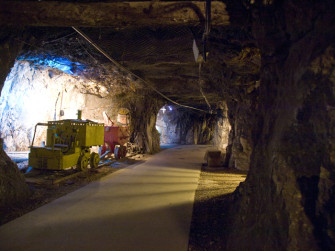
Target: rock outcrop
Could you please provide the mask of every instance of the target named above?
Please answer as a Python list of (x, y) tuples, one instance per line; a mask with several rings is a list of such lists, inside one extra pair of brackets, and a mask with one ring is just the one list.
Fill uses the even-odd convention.
[(1, 208), (8, 207), (12, 205), (19, 204), (19, 202), (23, 202), (27, 199), (30, 194), (30, 191), (22, 175), (19, 171), (17, 166), (7, 155), (3, 150), (3, 142), (0, 138), (0, 148), (1, 146), (0, 153), (0, 211), (2, 211)]
[[(27, 151), (32, 141), (35, 127), (38, 122), (45, 122), (53, 120), (68, 119), (77, 119), (77, 110), (82, 110), (82, 115), (83, 119), (88, 119), (99, 122), (103, 122), (103, 112), (109, 113), (112, 118), (117, 114), (117, 108), (113, 104), (112, 97), (105, 87), (89, 80), (76, 77), (53, 68), (33, 65), (25, 61), (17, 61), (8, 76), (5, 83), (0, 100), (0, 130), (1, 136), (4, 140), (4, 149), (7, 151)], [(45, 140), (45, 128), (39, 127), (35, 138), (35, 144), (40, 145), (41, 141)]]
[(335, 56), (334, 51), (335, 45), (334, 6), (331, 1), (316, 2), (312, 1), (253, 1), (249, 6), (252, 14), (253, 29), (262, 57), (259, 104), (257, 110), (258, 118), (252, 129), (254, 148), (251, 158), (249, 174), (245, 182), (241, 184), (235, 193), (235, 203), (230, 212), (230, 216), (232, 224), (227, 244), (227, 250), (241, 250), (245, 249), (262, 250), (334, 250), (335, 236), (335, 210), (335, 191), (333, 141), (334, 137), (333, 120), (333, 108), (335, 103), (334, 82)]
[(163, 144), (180, 144), (180, 129), (178, 126), (178, 112), (179, 114), (177, 107), (173, 105), (164, 105), (159, 111), (157, 115), (156, 127), (158, 131), (160, 134), (160, 143)]
[(129, 125), (131, 134), (130, 142), (135, 144), (138, 149), (142, 152), (153, 153), (160, 151), (160, 135), (156, 128), (157, 113), (164, 103), (163, 101), (156, 96), (155, 93), (148, 91), (135, 90), (131, 92), (120, 93), (122, 94), (115, 96), (116, 100), (116, 104), (120, 107), (126, 107), (129, 111), (129, 115), (130, 121)]
[(250, 160), (253, 148), (252, 130), (255, 120), (256, 115), (253, 111), (255, 107), (254, 103), (250, 99), (246, 99), (240, 102), (232, 101), (228, 102), (228, 115), (229, 121), (231, 125), (231, 130), (229, 133), (229, 144), (227, 148), (227, 163), (230, 168), (235, 168), (241, 170), (249, 170), (250, 166)]
[[(30, 193), (29, 189), (20, 173), (15, 163), (11, 161), (11, 160), (3, 150), (3, 141), (4, 140), (0, 139), (0, 207), (9, 206), (16, 203), (21, 202), (27, 199)], [(0, 30), (0, 85), (1, 89), (2, 89), (5, 79), (10, 70), (19, 51), (22, 46), (22, 42), (17, 39), (21, 38), (23, 34), (21, 28), (13, 27), (1, 27)]]
[(220, 104), (219, 108), (217, 111), (217, 119), (216, 124), (214, 130), (213, 145), (217, 147), (221, 152), (225, 153), (227, 149), (229, 141), (229, 135), (232, 128), (228, 118), (228, 108), (225, 102), (222, 102), (222, 104)]

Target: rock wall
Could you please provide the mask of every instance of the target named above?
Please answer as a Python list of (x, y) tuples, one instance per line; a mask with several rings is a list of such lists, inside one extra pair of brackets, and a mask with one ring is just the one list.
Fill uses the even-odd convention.
[(235, 168), (241, 170), (249, 170), (250, 166), (250, 160), (253, 147), (252, 134), (252, 130), (255, 120), (255, 114), (253, 113), (254, 107), (250, 99), (246, 99), (238, 102), (232, 100), (228, 102), (228, 115), (229, 121), (231, 125), (231, 130), (229, 134), (229, 144), (227, 148), (227, 163), (230, 168)]
[(234, 199), (229, 216), (231, 222), (226, 250), (335, 250), (335, 174), (334, 147), (335, 63), (335, 38), (334, 5), (332, 1), (287, 1), (251, 1), (248, 6), (251, 12), (254, 34), (258, 42), (262, 57), (259, 105), (256, 111), (258, 118), (252, 129), (252, 136), (254, 147), (250, 163), (250, 170), (246, 181), (239, 186), (234, 195)]
[[(6, 206), (17, 203), (23, 201), (27, 199), (30, 193), (28, 186), (26, 184), (15, 163), (11, 161), (3, 149), (3, 141), (4, 140), (0, 139), (0, 209)], [(0, 89), (2, 89), (4, 81), (6, 77), (14, 63), (15, 58), (17, 55), (23, 43), (14, 38), (21, 38), (23, 33), (21, 29), (10, 27), (0, 27)]]
[(226, 153), (229, 141), (229, 137), (231, 129), (231, 124), (229, 123), (228, 114), (228, 108), (225, 102), (219, 105), (219, 109), (217, 111), (217, 119), (214, 130), (213, 143), (213, 145), (217, 147), (221, 152)]
[[(28, 146), (31, 144), (36, 123), (62, 119), (77, 119), (77, 110), (82, 110), (82, 118), (104, 123), (103, 112), (111, 113), (114, 107), (112, 101), (105, 88), (96, 83), (64, 73), (58, 70), (50, 68), (31, 65), (29, 62), (19, 61), (15, 64), (7, 78), (1, 93), (0, 102), (0, 130), (1, 136), (4, 140), (4, 149), (7, 151), (23, 151), (28, 150)], [(45, 138), (46, 127), (38, 127), (37, 133), (35, 139), (35, 145), (40, 145)]]
[[(249, 30), (244, 27), (232, 26), (224, 28), (218, 33), (215, 29), (212, 31), (217, 37), (209, 40), (209, 51), (214, 55), (208, 57), (208, 62), (202, 66), (202, 75), (206, 83), (207, 93), (210, 91), (217, 93), (221, 101), (216, 101), (216, 106), (218, 109), (218, 122), (217, 131), (214, 136), (214, 145), (222, 150), (226, 153), (225, 166), (242, 170), (249, 170), (254, 141), (253, 140), (252, 128), (256, 122), (257, 114), (256, 110), (259, 95), (261, 56), (255, 40)], [(246, 4), (238, 1), (226, 1), (228, 13), (240, 14), (249, 12), (244, 6)], [(230, 20), (232, 22), (244, 22), (250, 14), (243, 15), (243, 18), (240, 16)], [(228, 48), (219, 50), (226, 45), (229, 44)], [(250, 21), (243, 24), (248, 26)], [(235, 35), (239, 39), (232, 39)]]
[(160, 144), (179, 144), (180, 142), (180, 129), (178, 126), (178, 122), (177, 120), (178, 116), (178, 112), (177, 108), (173, 105), (164, 105), (159, 111), (157, 115), (156, 127), (158, 131), (160, 134)]
[(19, 171), (17, 166), (7, 155), (3, 150), (3, 142), (0, 138), (0, 216), (1, 214), (2, 208), (15, 204), (22, 201), (26, 200), (30, 194), (30, 191), (27, 186), (23, 177)]
[(2, 88), (5, 80), (10, 70), (14, 63), (15, 59), (17, 55), (21, 49), (23, 44), (21, 41), (24, 40), (25, 34), (25, 33), (22, 28), (14, 27), (2, 27), (4, 26), (0, 27), (0, 68), (1, 69), (0, 74), (0, 91)]
[(156, 124), (157, 114), (160, 108), (163, 104), (162, 100), (158, 99), (154, 93), (147, 92), (136, 91), (132, 93), (125, 93), (118, 97), (118, 104), (129, 109), (130, 113), (130, 127), (131, 135), (130, 142), (134, 143), (140, 148), (142, 152), (153, 153), (160, 151), (160, 142), (159, 133), (156, 128)]
[[(216, 120), (216, 116), (209, 114), (198, 113), (195, 117), (191, 116), (192, 120), (190, 129), (188, 133), (186, 135), (185, 141), (183, 141), (183, 136), (181, 143), (185, 142), (188, 144), (213, 144), (214, 130)], [(185, 126), (185, 130), (187, 130), (188, 126)], [(192, 134), (193, 136), (193, 141), (192, 138)], [(190, 135), (189, 137), (186, 136)]]
[(160, 138), (161, 144), (211, 144), (213, 139), (214, 132), (215, 122), (216, 117), (208, 114), (201, 113), (195, 112), (189, 109), (185, 109), (174, 105), (165, 105), (159, 110), (156, 125), (160, 134)]
[(251, 155), (253, 150), (253, 138), (252, 129), (254, 125), (256, 116), (254, 112), (256, 104), (255, 102), (256, 92), (245, 97), (245, 99), (239, 102), (235, 101), (230, 98), (225, 102), (220, 102), (218, 105), (219, 109), (217, 111), (217, 119), (214, 131), (213, 145), (218, 149), (225, 154), (224, 166), (241, 170), (249, 170), (250, 166)]

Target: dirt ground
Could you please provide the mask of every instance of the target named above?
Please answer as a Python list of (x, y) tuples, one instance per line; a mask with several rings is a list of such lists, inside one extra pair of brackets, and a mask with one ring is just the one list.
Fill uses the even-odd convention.
[[(201, 171), (198, 186), (196, 191), (190, 232), (189, 247), (189, 251), (202, 250), (222, 250), (222, 239), (225, 229), (223, 223), (225, 217), (229, 217), (226, 213), (226, 209), (229, 202), (229, 196), (246, 177), (246, 172), (224, 168), (214, 168), (210, 169), (203, 165)], [(10, 221), (39, 207), (67, 194), (107, 175), (130, 165), (143, 162), (151, 156), (141, 154), (128, 157), (121, 161), (114, 161), (106, 162), (104, 166), (76, 174), (72, 177), (56, 184), (49, 183), (49, 180), (42, 175), (51, 176), (44, 172), (37, 174), (33, 172), (25, 175), (28, 181), (30, 179), (42, 180), (44, 182), (33, 182), (29, 183), (32, 193), (31, 197), (23, 204), (5, 208), (0, 208), (0, 225)], [(70, 175), (75, 172), (71, 171), (66, 175)]]
[(230, 196), (239, 184), (239, 183), (244, 181), (247, 173), (244, 171), (240, 171), (235, 169), (221, 168), (209, 168), (203, 165), (197, 189), (196, 191), (189, 240), (189, 251), (220, 250), (224, 250), (224, 241), (223, 237), (226, 236), (225, 230), (226, 218), (230, 216), (227, 214), (227, 208), (231, 200)]

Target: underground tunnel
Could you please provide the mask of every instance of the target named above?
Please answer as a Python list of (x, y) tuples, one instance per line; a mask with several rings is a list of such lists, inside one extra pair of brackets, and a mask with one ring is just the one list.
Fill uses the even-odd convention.
[[(189, 212), (189, 216), (171, 220), (180, 223), (190, 219), (186, 233), (173, 232), (173, 236), (187, 236), (183, 250), (335, 250), (335, 133), (334, 129), (335, 103), (335, 4), (331, 1), (252, 0), (220, 1), (97, 1), (78, 0), (54, 1), (12, 1), (0, 1), (0, 146), (0, 211), (1, 215), (0, 238), (10, 237), (16, 223), (48, 208), (55, 210), (60, 202), (71, 203), (68, 196), (79, 194), (70, 206), (74, 208), (87, 199), (91, 208), (98, 208), (101, 198), (111, 196), (107, 192), (97, 195), (106, 188), (120, 177), (126, 178), (127, 174), (145, 172), (143, 179), (134, 184), (134, 194), (123, 201), (127, 190), (114, 195), (125, 204), (125, 211), (114, 216), (101, 214), (94, 219), (89, 208), (82, 210), (84, 215), (74, 215), (73, 222), (63, 225), (85, 229), (99, 221), (107, 237), (108, 230), (119, 236), (121, 232), (106, 226), (103, 222), (121, 222), (127, 218), (141, 225), (152, 223), (148, 215), (160, 215), (161, 219), (173, 212)], [(47, 147), (69, 158), (71, 175), (91, 172), (97, 177), (65, 195), (52, 195), (60, 198), (19, 217), (8, 217), (13, 211), (31, 203), (38, 190), (27, 179), (29, 164), (46, 167), (41, 158), (31, 154), (35, 151), (48, 151)], [(172, 200), (189, 191), (192, 183), (191, 201), (139, 207), (138, 211), (130, 211), (141, 204), (138, 196), (146, 196), (151, 199), (158, 194)], [(107, 165), (101, 167), (100, 157), (124, 167), (113, 174), (108, 171), (103, 178), (101, 170), (111, 170)], [(214, 152), (219, 152), (219, 164), (211, 168), (209, 160)], [(66, 242), (81, 247), (77, 232)], [(165, 172), (175, 179), (158, 182), (158, 176), (163, 177)], [(0, 243), (0, 250), (12, 250), (15, 246)], [(24, 162), (17, 161), (12, 156), (18, 153), (24, 154)], [(119, 141), (105, 139), (107, 134), (119, 136)], [(174, 188), (177, 181), (183, 178), (184, 188)], [(92, 188), (87, 196), (80, 196), (80, 191)], [(153, 168), (154, 164), (161, 165), (162, 173)], [(152, 246), (159, 231), (152, 233)], [(160, 156), (167, 156), (166, 162), (156, 159)], [(41, 245), (48, 247), (48, 235)], [(82, 140), (83, 128), (88, 132)], [(167, 183), (167, 191), (159, 190)], [(62, 221), (54, 225), (62, 229)], [(101, 250), (109, 250), (100, 242)], [(35, 130), (36, 123), (44, 124)], [(125, 183), (121, 180), (119, 184), (123, 189)], [(73, 185), (69, 180), (64, 186)], [(142, 232), (143, 241), (148, 237)], [(52, 224), (48, 231), (54, 231)], [(172, 171), (165, 169), (169, 165)]]

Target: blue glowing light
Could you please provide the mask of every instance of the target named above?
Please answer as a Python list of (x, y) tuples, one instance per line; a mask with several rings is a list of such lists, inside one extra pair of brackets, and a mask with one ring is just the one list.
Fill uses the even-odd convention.
[(65, 73), (73, 75), (77, 75), (81, 72), (87, 68), (86, 66), (77, 62), (73, 62), (66, 58), (61, 57), (45, 56), (31, 56), (25, 57), (27, 56), (22, 56), (17, 58), (17, 60), (22, 61), (24, 61), (23, 60), (32, 62), (36, 65), (40, 65), (42, 66), (49, 67), (61, 70)]
[(173, 109), (173, 107), (172, 106), (168, 106), (169, 110), (172, 111)]

